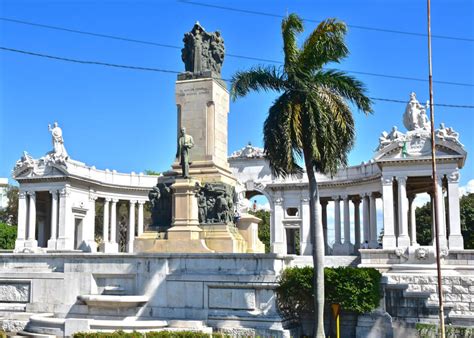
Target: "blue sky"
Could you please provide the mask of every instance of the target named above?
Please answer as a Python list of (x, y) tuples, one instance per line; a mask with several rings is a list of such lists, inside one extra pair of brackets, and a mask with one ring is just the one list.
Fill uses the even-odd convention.
[[(0, 177), (9, 177), (15, 162), (25, 150), (38, 158), (52, 148), (47, 125), (57, 120), (63, 129), (66, 147), (71, 157), (102, 169), (114, 169), (122, 172), (169, 169), (175, 153), (176, 111), (174, 92), (175, 74), (139, 71), (71, 63), (0, 51)], [(0, 5), (0, 16), (8, 18), (177, 46), (181, 46), (183, 34), (191, 29), (197, 19), (208, 31), (221, 30), (228, 53), (282, 61), (281, 18), (236, 12), (170, 1), (43, 1), (3, 0)], [(182, 71), (184, 67), (180, 57), (180, 50), (76, 34), (0, 21), (0, 46), (71, 58)], [(426, 1), (231, 1), (201, 0), (205, 3), (283, 15), (294, 12), (307, 19), (321, 19), (335, 17), (353, 26), (366, 26), (425, 34), (426, 30)], [(346, 38), (351, 55), (336, 67), (341, 69), (427, 79), (427, 42), (424, 36), (388, 33), (351, 27)], [(442, 1), (432, 0), (432, 34), (465, 38), (471, 40), (433, 39), (433, 72), (435, 80), (474, 84), (474, 6), (472, 1)], [(262, 146), (262, 124), (276, 93), (250, 95), (231, 104), (229, 118), (229, 153), (250, 142)], [(366, 116), (356, 112), (357, 142), (350, 156), (350, 165), (371, 159), (381, 131), (397, 125), (403, 130), (402, 119), (405, 104), (374, 101), (374, 115)], [(415, 91), (421, 103), (428, 99), (428, 83), (362, 75), (355, 75), (367, 85), (369, 96), (408, 101), (410, 91)], [(459, 132), (469, 154), (474, 154), (474, 109), (439, 108), (435, 111), (437, 124), (442, 121)], [(474, 87), (434, 83), (435, 103), (474, 105)], [(223, 68), (223, 78), (230, 78), (235, 71), (247, 69), (260, 62), (226, 56)], [(474, 177), (474, 166), (469, 156), (460, 181), (463, 186)], [(313, 22), (306, 22), (300, 41), (317, 25)]]

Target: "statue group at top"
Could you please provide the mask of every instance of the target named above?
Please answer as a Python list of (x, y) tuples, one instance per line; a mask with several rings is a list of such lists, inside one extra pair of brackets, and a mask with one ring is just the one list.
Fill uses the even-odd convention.
[(408, 131), (416, 130), (422, 128), (420, 129), (429, 130), (430, 128), (430, 121), (427, 116), (426, 111), (428, 104), (425, 106), (419, 103), (414, 92), (410, 93), (410, 99), (407, 105), (405, 112), (403, 116), (403, 121), (404, 125)]
[(207, 33), (197, 21), (192, 30), (184, 35), (183, 41), (185, 46), (182, 50), (182, 59), (185, 65), (186, 72), (192, 73), (191, 76), (202, 76), (204, 72), (211, 72), (212, 76), (221, 77), (221, 70), (224, 59), (225, 53), (224, 41), (219, 31), (212, 33)]
[[(410, 99), (406, 107), (403, 117), (403, 123), (409, 133), (405, 134), (401, 133), (395, 125), (390, 133), (383, 131), (379, 139), (379, 145), (376, 151), (380, 151), (393, 142), (409, 142), (413, 139), (427, 138), (430, 133), (430, 121), (428, 118), (426, 111), (428, 104), (424, 106), (416, 99), (416, 95), (413, 91), (410, 95)], [(461, 146), (463, 145), (459, 141), (459, 134), (450, 127), (446, 128), (442, 122), (439, 129), (435, 130), (435, 135), (437, 139), (451, 141)]]

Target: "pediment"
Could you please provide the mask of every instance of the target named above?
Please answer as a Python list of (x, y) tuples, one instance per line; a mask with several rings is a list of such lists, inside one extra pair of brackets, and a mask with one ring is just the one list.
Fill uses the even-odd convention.
[(67, 169), (64, 165), (51, 164), (47, 164), (36, 162), (32, 164), (16, 167), (13, 171), (13, 178), (17, 180), (25, 179), (38, 178), (64, 177), (69, 175)]
[[(408, 135), (404, 140), (395, 140), (375, 153), (374, 160), (378, 162), (393, 161), (402, 161), (425, 160), (431, 158), (431, 142), (428, 134), (422, 135), (417, 134), (413, 135)], [(435, 142), (436, 157), (446, 159), (444, 160), (451, 158), (456, 161), (459, 161), (461, 167), (463, 166), (467, 154), (462, 145), (454, 141), (437, 138)]]

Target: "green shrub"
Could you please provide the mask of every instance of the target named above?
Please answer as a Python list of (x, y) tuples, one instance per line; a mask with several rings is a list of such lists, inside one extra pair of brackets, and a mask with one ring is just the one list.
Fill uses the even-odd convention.
[[(446, 338), (469, 338), (474, 337), (474, 329), (466, 327), (459, 327), (448, 325), (445, 326), (446, 334)], [(420, 323), (416, 323), (415, 327), (419, 338), (432, 338), (439, 337), (439, 329), (437, 325), (431, 324)]]
[(15, 245), (15, 241), (17, 236), (17, 227), (1, 222), (0, 223), (0, 249), (10, 250), (14, 249)]
[[(359, 313), (369, 312), (378, 307), (381, 296), (380, 285), (381, 275), (376, 269), (368, 268), (338, 267), (340, 268), (325, 268), (325, 296), (327, 304), (335, 303), (339, 303), (343, 310)], [(283, 271), (277, 289), (277, 300), (279, 309), (286, 318), (299, 319), (303, 313), (310, 313), (314, 312), (312, 279), (313, 279), (313, 267), (293, 267)]]
[(337, 268), (325, 268), (325, 285), (326, 301), (329, 303), (336, 303), (340, 304), (342, 309), (362, 313), (369, 312), (378, 307), (381, 297), (381, 287), (380, 289), (381, 274), (376, 269), (370, 268), (339, 267)]

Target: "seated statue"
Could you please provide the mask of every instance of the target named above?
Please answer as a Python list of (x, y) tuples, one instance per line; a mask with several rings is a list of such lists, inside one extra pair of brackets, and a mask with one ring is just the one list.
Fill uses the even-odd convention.
[(377, 151), (382, 149), (386, 146), (391, 143), (390, 138), (389, 140), (388, 133), (385, 131), (384, 130), (381, 134), (381, 136), (379, 138), (379, 145), (377, 149), (376, 149)]
[(388, 137), (391, 141), (402, 140), (404, 139), (404, 134), (400, 132), (396, 126), (393, 126), (392, 130), (388, 136)]

